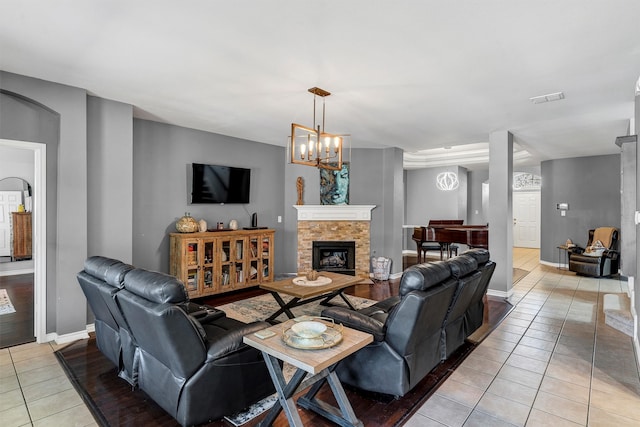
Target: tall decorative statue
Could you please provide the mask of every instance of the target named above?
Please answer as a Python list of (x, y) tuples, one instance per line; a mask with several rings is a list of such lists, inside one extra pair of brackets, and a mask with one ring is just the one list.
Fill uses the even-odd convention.
[(296, 182), (297, 194), (297, 205), (302, 205), (304, 204), (303, 199), (304, 181), (302, 177), (298, 177)]

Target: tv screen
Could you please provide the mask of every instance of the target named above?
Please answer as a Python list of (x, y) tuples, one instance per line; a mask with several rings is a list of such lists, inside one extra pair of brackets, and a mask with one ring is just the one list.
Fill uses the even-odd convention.
[(250, 189), (250, 169), (224, 166), (192, 163), (192, 203), (196, 204), (201, 203), (210, 203), (215, 204), (220, 203), (249, 203)]

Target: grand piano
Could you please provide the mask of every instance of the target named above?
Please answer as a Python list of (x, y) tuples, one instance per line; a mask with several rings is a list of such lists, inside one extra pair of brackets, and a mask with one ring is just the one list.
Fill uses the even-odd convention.
[(452, 243), (465, 244), (471, 248), (478, 247), (488, 249), (488, 234), (489, 230), (488, 225), (463, 225), (463, 220), (430, 220), (427, 226), (415, 227), (412, 239), (416, 242), (418, 258), (418, 263), (422, 262), (424, 250), (426, 256), (426, 248), (430, 248), (430, 243), (439, 245), (442, 260), (444, 252), (450, 257), (451, 253)]

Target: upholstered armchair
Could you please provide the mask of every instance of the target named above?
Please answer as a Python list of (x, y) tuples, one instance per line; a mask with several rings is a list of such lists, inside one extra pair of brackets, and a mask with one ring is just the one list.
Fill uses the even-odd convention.
[(595, 229), (589, 230), (589, 236), (586, 248), (576, 247), (569, 252), (569, 270), (581, 275), (597, 277), (608, 276), (618, 273), (619, 263), (619, 253), (617, 250), (617, 244), (619, 235), (616, 227), (600, 227)]

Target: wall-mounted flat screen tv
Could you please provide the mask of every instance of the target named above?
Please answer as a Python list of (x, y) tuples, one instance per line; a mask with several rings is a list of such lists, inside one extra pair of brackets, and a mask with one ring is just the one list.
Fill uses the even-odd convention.
[(225, 166), (192, 163), (192, 204), (216, 204), (231, 203), (244, 204), (249, 203), (250, 195), (250, 169)]

